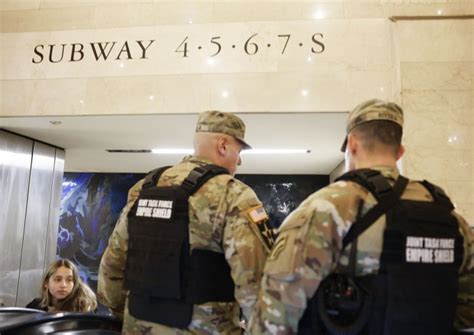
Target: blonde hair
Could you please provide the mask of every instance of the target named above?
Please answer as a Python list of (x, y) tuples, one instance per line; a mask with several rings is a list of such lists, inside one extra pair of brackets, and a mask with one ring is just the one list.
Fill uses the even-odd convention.
[(70, 261), (66, 259), (59, 259), (51, 264), (43, 278), (40, 290), (41, 299), (40, 304), (43, 307), (53, 306), (53, 301), (48, 285), (50, 277), (61, 267), (65, 267), (72, 270), (74, 286), (70, 294), (65, 299), (61, 300), (54, 306), (57, 311), (82, 312), (89, 312), (94, 311), (97, 307), (97, 301), (94, 292), (81, 280), (76, 266)]

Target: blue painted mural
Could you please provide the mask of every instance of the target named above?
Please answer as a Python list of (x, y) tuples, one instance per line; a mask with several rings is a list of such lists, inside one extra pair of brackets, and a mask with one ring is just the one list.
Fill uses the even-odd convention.
[[(143, 178), (145, 174), (95, 173), (65, 173), (64, 175), (58, 236), (57, 253), (59, 257), (71, 259), (78, 266), (82, 279), (89, 284), (92, 289), (96, 290), (98, 268), (101, 257), (106, 247), (111, 233), (122, 208), (125, 205), (128, 191), (137, 181)], [(327, 185), (329, 181), (328, 176), (310, 175), (238, 175), (237, 177), (253, 188), (264, 205), (269, 215), (272, 226), (278, 227), (286, 216), (293, 210), (310, 194)]]
[(107, 245), (109, 237), (122, 208), (126, 202), (128, 189), (144, 176), (143, 174), (114, 174), (92, 173), (65, 173), (63, 180), (63, 187), (57, 246), (57, 252), (58, 256), (72, 260), (79, 268), (82, 277), (95, 291), (97, 280), (97, 272), (101, 257)]

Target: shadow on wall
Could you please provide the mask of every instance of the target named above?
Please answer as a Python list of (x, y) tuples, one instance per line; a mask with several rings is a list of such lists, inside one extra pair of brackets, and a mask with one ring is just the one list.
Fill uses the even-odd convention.
[[(102, 254), (107, 246), (109, 237), (114, 227), (121, 210), (126, 202), (128, 190), (139, 180), (143, 178), (145, 174), (119, 173), (64, 173), (57, 247), (57, 253), (59, 257), (70, 259), (77, 265), (83, 280), (96, 292), (98, 268)], [(238, 178), (253, 188), (264, 205), (273, 227), (278, 227), (286, 216), (298, 206), (306, 197), (329, 183), (329, 177), (322, 175), (237, 175)]]

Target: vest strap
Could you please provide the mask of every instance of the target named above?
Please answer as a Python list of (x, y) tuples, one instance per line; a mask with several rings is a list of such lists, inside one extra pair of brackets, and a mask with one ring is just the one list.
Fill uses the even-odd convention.
[(226, 169), (217, 165), (209, 164), (210, 165), (199, 166), (194, 168), (188, 175), (183, 182), (181, 186), (184, 191), (190, 196), (196, 192), (204, 183), (215, 176), (222, 174), (229, 174), (229, 171)]
[[(208, 164), (210, 165), (199, 166), (195, 168), (190, 172), (181, 185), (183, 189), (187, 192), (189, 196), (196, 192), (206, 181), (213, 177), (217, 175), (224, 174), (229, 174), (228, 170), (222, 167), (212, 164)], [(156, 186), (163, 172), (170, 168), (172, 166), (165, 166), (153, 170), (148, 173), (145, 178), (143, 184), (142, 189), (146, 189), (151, 187)]]
[(424, 179), (421, 183), (430, 193), (436, 202), (445, 207), (449, 210), (453, 210), (454, 209), (454, 205), (452, 203), (450, 199), (446, 194), (443, 189), (438, 186), (431, 183)]
[[(400, 175), (397, 180), (393, 188), (391, 186), (388, 192), (384, 184), (388, 183), (385, 179), (385, 183), (381, 181), (380, 177), (385, 178), (378, 171), (372, 170), (377, 174), (370, 174), (363, 172), (361, 178), (344, 178), (341, 180), (351, 180), (368, 189), (379, 201), (375, 206), (368, 211), (366, 215), (356, 221), (351, 227), (349, 231), (343, 239), (343, 250), (355, 239), (371, 226), (378, 218), (389, 210), (400, 198), (408, 183), (408, 179)], [(361, 184), (363, 180), (367, 180), (370, 182)], [(357, 171), (353, 171), (358, 175)]]
[(148, 173), (145, 177), (142, 189), (146, 189), (151, 187), (156, 186), (161, 176), (164, 171), (171, 167), (172, 166), (165, 166), (153, 170)]
[(380, 172), (376, 170), (366, 169), (360, 169), (358, 170), (351, 171), (343, 175), (336, 179), (336, 181), (344, 180), (345, 181), (352, 181), (357, 183), (369, 190), (379, 202), (390, 194), (393, 188), (384, 176)]

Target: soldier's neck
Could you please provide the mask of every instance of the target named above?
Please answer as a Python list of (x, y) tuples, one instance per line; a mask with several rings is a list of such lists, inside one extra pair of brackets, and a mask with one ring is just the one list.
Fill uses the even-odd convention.
[(385, 156), (380, 156), (368, 157), (364, 159), (357, 159), (355, 162), (355, 168), (358, 169), (371, 168), (377, 166), (381, 166), (396, 167), (396, 159), (391, 156), (387, 156), (383, 155)]

